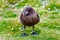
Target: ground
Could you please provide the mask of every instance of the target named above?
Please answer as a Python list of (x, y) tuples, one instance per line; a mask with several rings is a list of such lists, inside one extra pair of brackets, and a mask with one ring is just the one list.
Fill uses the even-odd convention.
[[(44, 15), (43, 13), (44, 17), (40, 16), (40, 22), (39, 23), (35, 25), (35, 31), (39, 34), (35, 35), (31, 35), (32, 29), (32, 27), (30, 27), (26, 28), (25, 32), (29, 35), (25, 37), (23, 37), (20, 35), (24, 32), (22, 30), (21, 32), (21, 27), (23, 27), (23, 26), (19, 21), (16, 16), (16, 18), (4, 18), (0, 19), (0, 40), (60, 40), (60, 25), (59, 21), (60, 23), (59, 18), (54, 18), (56, 19), (52, 18), (54, 19), (48, 18), (50, 16), (45, 17), (45, 13)], [(40, 15), (40, 14), (39, 13), (39, 15)], [(46, 13), (46, 15), (47, 15), (47, 14)], [(56, 16), (57, 16), (57, 15), (56, 14)]]
[[(0, 5), (1, 3), (0, 8), (0, 40), (60, 40), (60, 0), (55, 1), (57, 0), (32, 0), (34, 1), (30, 0), (24, 0), (20, 1), (15, 5), (13, 5), (17, 2), (15, 0), (11, 1), (13, 0), (9, 0), (7, 4), (7, 0), (1, 1), (3, 0), (0, 0)], [(39, 34), (35, 35), (31, 35), (32, 29), (32, 27), (27, 27), (25, 30), (25, 31), (28, 35), (26, 37), (22, 37), (21, 35), (23, 32), (21, 28), (23, 27), (23, 26), (20, 21), (20, 16), (21, 12), (27, 5), (32, 7), (36, 12), (37, 10), (38, 16), (39, 14), (40, 22), (39, 23), (35, 25), (35, 31)]]

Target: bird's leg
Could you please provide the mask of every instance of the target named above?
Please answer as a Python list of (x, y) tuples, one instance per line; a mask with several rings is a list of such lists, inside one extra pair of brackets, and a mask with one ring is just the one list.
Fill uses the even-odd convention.
[(33, 33), (34, 31), (34, 24), (33, 26)]
[(34, 29), (34, 24), (33, 27), (32, 35), (36, 35), (37, 34)]
[(26, 35), (25, 30), (26, 26), (24, 24), (23, 30), (24, 28), (22, 36), (27, 36), (27, 33)]

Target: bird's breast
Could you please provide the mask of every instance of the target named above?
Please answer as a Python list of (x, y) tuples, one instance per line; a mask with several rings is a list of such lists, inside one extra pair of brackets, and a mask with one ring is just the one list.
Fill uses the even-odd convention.
[(22, 16), (21, 21), (24, 25), (26, 25), (30, 26), (38, 23), (39, 22), (39, 18), (37, 16), (33, 15), (29, 16)]

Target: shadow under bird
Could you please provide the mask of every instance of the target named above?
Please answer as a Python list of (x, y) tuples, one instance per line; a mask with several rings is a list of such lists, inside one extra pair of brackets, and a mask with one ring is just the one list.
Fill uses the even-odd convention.
[[(23, 27), (25, 30), (26, 26), (32, 26), (33, 30), (32, 31), (32, 35), (35, 35), (36, 33), (34, 30), (34, 25), (38, 23), (40, 19), (39, 18), (38, 14), (33, 8), (28, 6), (29, 7), (27, 7), (23, 10), (21, 14), (20, 19), (21, 23), (25, 26)], [(26, 36), (27, 34), (25, 32), (21, 35)]]

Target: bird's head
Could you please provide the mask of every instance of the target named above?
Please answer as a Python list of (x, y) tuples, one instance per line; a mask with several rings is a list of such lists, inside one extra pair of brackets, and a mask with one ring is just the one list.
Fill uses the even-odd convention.
[(35, 12), (33, 8), (31, 7), (26, 7), (24, 11), (24, 14), (27, 15), (31, 14)]

